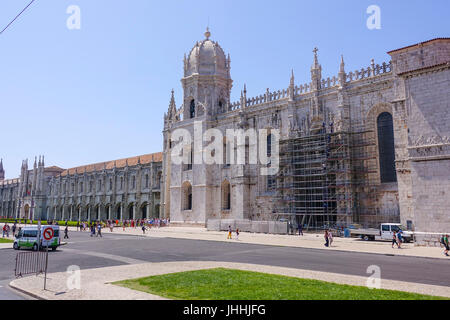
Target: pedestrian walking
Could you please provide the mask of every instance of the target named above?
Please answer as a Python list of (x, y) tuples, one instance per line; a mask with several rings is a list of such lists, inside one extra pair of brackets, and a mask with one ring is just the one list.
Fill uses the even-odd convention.
[(303, 226), (300, 222), (298, 225), (298, 228), (299, 236), (303, 236)]
[(95, 233), (95, 228), (94, 224), (91, 223), (90, 228), (90, 232), (91, 232), (90, 236), (92, 237), (95, 236), (96, 232)]
[(397, 245), (398, 248), (397, 236), (396, 231), (393, 232), (392, 243), (392, 248), (394, 248), (394, 245)]
[(102, 230), (102, 226), (100, 222), (97, 227), (97, 238), (98, 236), (102, 237), (101, 230)]
[(445, 250), (444, 251), (444, 255), (449, 256), (448, 251), (449, 253), (450, 247), (449, 249), (449, 244), (448, 235), (442, 235), (441, 240), (441, 244), (443, 245)]
[(143, 233), (145, 236), (146, 227), (143, 223), (142, 228)]
[(329, 239), (328, 230), (325, 230), (324, 238), (325, 240), (325, 247), (329, 247)]
[(15, 222), (12, 227), (12, 236), (15, 237), (17, 226)]
[(80, 223), (81, 222), (77, 221), (77, 226), (76, 224), (77, 229), (77, 233), (79, 231), (80, 227)]
[(239, 230), (237, 227), (236, 232), (236, 240), (239, 240)]
[(68, 231), (68, 226), (66, 226), (64, 230), (64, 239), (69, 239), (68, 233), (69, 229)]
[(401, 229), (399, 229), (397, 233), (397, 239), (398, 245), (398, 249), (401, 249), (401, 247), (403, 240), (402, 235), (403, 233)]
[(227, 240), (230, 239), (232, 239), (232, 231), (231, 226), (229, 226), (228, 231), (228, 235)]
[(329, 243), (329, 247), (331, 247), (333, 242), (333, 236), (331, 231), (328, 231), (328, 237)]

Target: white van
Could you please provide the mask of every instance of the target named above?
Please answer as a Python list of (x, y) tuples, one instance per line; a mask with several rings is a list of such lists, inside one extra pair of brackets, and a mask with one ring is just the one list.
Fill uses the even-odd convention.
[[(39, 247), (37, 242), (40, 241), (41, 249), (46, 247), (51, 248), (54, 252), (60, 245), (59, 226), (41, 226), (41, 230), (39, 240), (38, 238), (38, 226), (30, 226), (28, 227), (23, 227), (17, 235), (16, 235), (13, 247), (15, 250), (19, 250), (22, 248), (30, 248), (34, 251), (37, 251)], [(48, 228), (53, 228), (53, 237), (49, 240), (45, 240), (43, 236), (43, 231)]]

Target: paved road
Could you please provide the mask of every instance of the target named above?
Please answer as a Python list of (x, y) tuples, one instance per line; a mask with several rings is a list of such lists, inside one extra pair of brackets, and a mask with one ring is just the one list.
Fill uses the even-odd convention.
[[(220, 261), (250, 263), (312, 270), (362, 276), (367, 276), (366, 271), (369, 265), (378, 265), (381, 269), (381, 275), (383, 279), (396, 280), (443, 286), (450, 286), (450, 276), (443, 270), (449, 270), (450, 260), (394, 256), (338, 251), (245, 244), (234, 241), (230, 242), (222, 242), (178, 239), (170, 238), (153, 238), (116, 234), (107, 234), (102, 238), (91, 238), (88, 233), (72, 232), (68, 245), (55, 252), (49, 252), (49, 272), (59, 272), (67, 270), (67, 266), (76, 265), (83, 269), (149, 262), (186, 261)], [(0, 299), (13, 298), (13, 293), (6, 288), (8, 281), (13, 278), (15, 250), (0, 250), (0, 286)]]

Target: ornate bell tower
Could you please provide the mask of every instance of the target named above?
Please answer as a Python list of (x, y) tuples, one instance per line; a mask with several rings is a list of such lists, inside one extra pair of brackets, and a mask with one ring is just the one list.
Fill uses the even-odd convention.
[(231, 63), (230, 56), (226, 57), (224, 52), (218, 43), (210, 40), (211, 34), (207, 28), (204, 40), (196, 43), (189, 56), (184, 58), (184, 76), (181, 81), (183, 87), (184, 95), (183, 99), (184, 105), (183, 120), (185, 120), (202, 117), (210, 118), (210, 117), (227, 111), (230, 103), (230, 94), (233, 82), (230, 75)]

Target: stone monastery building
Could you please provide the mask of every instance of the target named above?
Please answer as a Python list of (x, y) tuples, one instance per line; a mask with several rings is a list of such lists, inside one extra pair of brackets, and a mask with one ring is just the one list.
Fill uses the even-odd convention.
[[(368, 67), (353, 71), (346, 70), (343, 57), (336, 77), (324, 79), (316, 48), (311, 67), (311, 82), (301, 85), (296, 83), (293, 72), (287, 88), (249, 97), (244, 86), (239, 102), (229, 101), (232, 85), (230, 56), (212, 39), (208, 29), (203, 40), (198, 42), (184, 59), (183, 96), (182, 106), (177, 108), (173, 95), (164, 122), (164, 188), (162, 192), (164, 212), (172, 221), (207, 224), (210, 229), (225, 229), (230, 225), (245, 230), (271, 232), (271, 221), (290, 220), (296, 225), (300, 222), (308, 228), (357, 224), (376, 227), (383, 222), (400, 222), (410, 229), (426, 232), (450, 232), (450, 38), (439, 38), (388, 52), (393, 61), (377, 64), (373, 61)], [(251, 142), (227, 137), (225, 131), (230, 130), (266, 129), (268, 144), (273, 144), (272, 131), (279, 130), (279, 172), (273, 176), (260, 175), (262, 164), (237, 164), (230, 159), (239, 147), (245, 148), (247, 156), (255, 150)], [(191, 148), (182, 149), (191, 155), (186, 157), (194, 159), (212, 142), (195, 136), (194, 130), (205, 131), (212, 128), (219, 130), (224, 135), (223, 164), (189, 163), (178, 164), (172, 161), (172, 152), (182, 140), (170, 138), (182, 128), (190, 132), (193, 138)]]
[[(378, 64), (373, 61), (369, 66), (355, 71), (346, 70), (343, 56), (337, 75), (331, 78), (323, 78), (317, 48), (312, 58), (310, 83), (296, 84), (293, 72), (286, 88), (251, 97), (244, 86), (239, 102), (229, 101), (232, 88), (231, 59), (207, 31), (204, 39), (198, 42), (184, 59), (183, 100), (180, 106), (176, 105), (173, 91), (168, 111), (164, 116), (164, 149), (162, 153), (92, 165), (66, 170), (56, 167), (45, 168), (43, 156), (30, 171), (24, 161), (20, 178), (4, 181), (4, 170), (0, 162), (0, 215), (4, 217), (30, 217), (72, 219), (125, 219), (157, 216), (169, 218), (174, 222), (208, 225), (210, 229), (222, 229), (231, 225), (245, 231), (272, 232), (274, 221), (289, 221), (310, 228), (356, 224), (375, 226), (382, 222), (398, 222), (418, 232), (430, 233), (450, 232), (450, 38), (438, 38), (388, 52), (392, 61)], [(204, 133), (209, 129), (216, 129), (223, 134), (222, 163), (209, 164), (192, 161), (203, 154), (210, 142), (194, 134), (197, 129)], [(268, 164), (236, 163), (234, 158), (239, 150), (245, 150), (246, 160), (261, 149), (261, 139), (255, 144), (250, 137), (251, 129), (266, 134)], [(249, 139), (235, 139), (226, 135), (229, 129), (247, 131)], [(182, 156), (189, 161), (183, 163), (173, 162), (173, 151), (183, 143)], [(193, 138), (188, 147), (177, 135), (181, 128), (190, 133)], [(279, 163), (279, 169), (274, 175), (263, 175), (261, 169), (273, 167), (273, 163)]]

